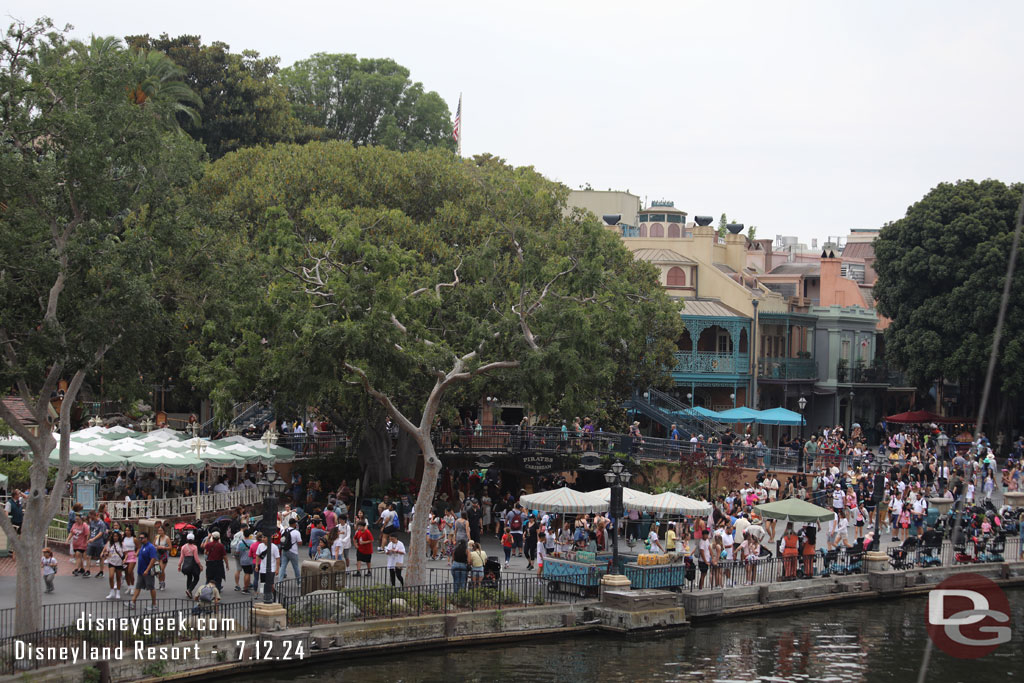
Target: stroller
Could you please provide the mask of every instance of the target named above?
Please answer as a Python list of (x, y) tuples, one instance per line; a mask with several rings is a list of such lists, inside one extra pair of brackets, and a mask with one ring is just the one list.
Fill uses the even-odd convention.
[(917, 549), (918, 543), (916, 537), (908, 537), (900, 547), (889, 549), (890, 563), (894, 570), (910, 569), (914, 566), (913, 552)]
[(929, 530), (923, 534), (922, 539), (918, 553), (917, 562), (919, 566), (927, 568), (941, 565), (941, 547), (943, 535), (941, 531), (937, 530)]
[[(194, 533), (196, 546), (200, 548), (201, 542), (200, 531), (193, 525), (187, 522), (179, 522), (174, 525), (174, 532), (172, 540), (172, 556), (177, 556), (179, 548), (185, 543), (188, 533)], [(202, 533), (202, 538), (205, 538), (205, 533)]]
[(488, 556), (484, 566), (484, 577), (482, 583), (482, 587), (493, 588), (498, 588), (501, 572), (501, 565), (497, 556)]
[(1004, 562), (1003, 552), (1005, 551), (1005, 534), (1001, 533), (994, 536), (987, 536), (980, 539), (976, 540), (976, 553), (978, 562), (994, 562), (999, 563)]

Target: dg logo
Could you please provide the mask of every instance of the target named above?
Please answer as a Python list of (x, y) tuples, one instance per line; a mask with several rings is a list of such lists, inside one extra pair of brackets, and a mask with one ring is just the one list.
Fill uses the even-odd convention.
[(950, 656), (965, 659), (976, 659), (991, 653), (1000, 645), (1011, 641), (1010, 616), (1011, 612), (1007, 597), (1000, 587), (990, 580), (977, 574), (967, 573), (954, 576), (942, 582), (928, 594), (927, 609), (927, 629), (930, 637), (937, 647)]

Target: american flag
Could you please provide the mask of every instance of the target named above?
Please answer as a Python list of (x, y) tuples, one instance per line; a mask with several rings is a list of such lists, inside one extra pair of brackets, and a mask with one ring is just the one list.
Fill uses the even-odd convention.
[(462, 97), (460, 93), (460, 97), (458, 106), (454, 121), (454, 126), (452, 136), (455, 141), (459, 142), (460, 137), (461, 133), (461, 103)]

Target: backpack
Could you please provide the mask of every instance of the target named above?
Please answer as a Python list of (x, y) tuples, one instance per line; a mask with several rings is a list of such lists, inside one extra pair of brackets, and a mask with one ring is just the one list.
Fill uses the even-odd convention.
[(281, 550), (287, 552), (292, 548), (293, 544), (293, 536), (292, 531), (289, 527), (281, 537)]
[(213, 587), (209, 585), (205, 585), (200, 591), (199, 596), (199, 601), (205, 603), (212, 603), (214, 600), (214, 595), (215, 595)]
[(253, 565), (253, 561), (252, 556), (249, 550), (251, 544), (243, 540), (239, 544), (238, 549), (239, 561), (239, 565), (245, 567)]
[(522, 517), (521, 513), (515, 512), (510, 523), (510, 530), (517, 531), (522, 529)]
[(230, 549), (233, 555), (239, 558), (242, 542), (243, 544), (243, 537), (240, 532), (235, 534), (231, 541), (230, 545)]

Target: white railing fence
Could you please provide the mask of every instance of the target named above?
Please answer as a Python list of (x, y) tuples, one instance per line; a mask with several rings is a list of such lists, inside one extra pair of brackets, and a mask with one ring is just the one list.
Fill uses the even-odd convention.
[[(197, 517), (196, 496), (129, 501), (99, 501), (106, 504), (111, 519), (130, 520), (146, 518), (187, 517)], [(214, 512), (225, 512), (235, 507), (254, 505), (263, 500), (257, 488), (244, 488), (226, 493), (208, 493), (198, 495), (199, 514)], [(74, 501), (69, 498), (63, 498), (61, 505), (61, 515), (67, 515), (70, 511)]]

